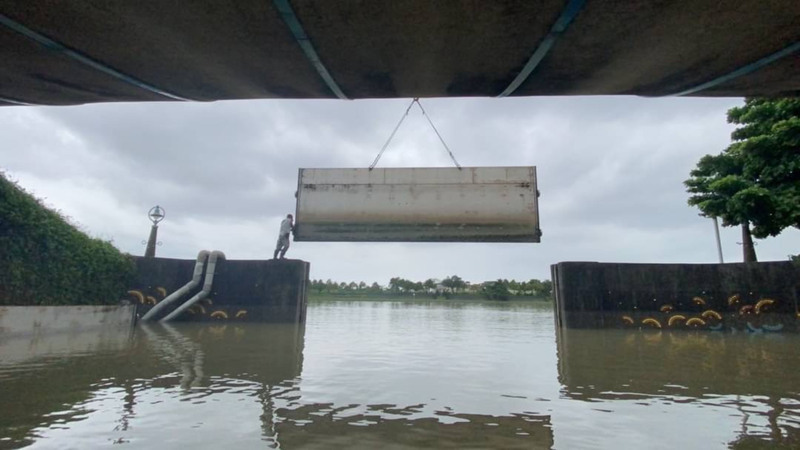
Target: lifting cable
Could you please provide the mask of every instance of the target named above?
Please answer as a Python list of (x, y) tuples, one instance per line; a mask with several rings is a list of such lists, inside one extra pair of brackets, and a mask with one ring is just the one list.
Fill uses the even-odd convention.
[(456, 160), (453, 154), (422, 106), (418, 97), (412, 100), (405, 112), (396, 126), (385, 143), (372, 163), (369, 167), (370, 171), (374, 169), (379, 160), (408, 114), (415, 103), (420, 109), (442, 144), (457, 168), (461, 170), (462, 168)]

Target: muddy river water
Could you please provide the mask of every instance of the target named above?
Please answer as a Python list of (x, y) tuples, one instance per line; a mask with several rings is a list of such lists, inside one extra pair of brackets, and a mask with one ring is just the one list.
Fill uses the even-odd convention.
[(413, 448), (634, 449), (800, 448), (800, 336), (788, 334), (611, 330), (555, 330), (552, 306), (533, 303), (488, 303), (311, 302), (305, 326), (267, 324), (151, 325), (97, 334), (66, 334), (53, 338), (0, 340), (0, 448), (80, 449), (113, 447), (136, 449), (168, 448), (397, 449)]

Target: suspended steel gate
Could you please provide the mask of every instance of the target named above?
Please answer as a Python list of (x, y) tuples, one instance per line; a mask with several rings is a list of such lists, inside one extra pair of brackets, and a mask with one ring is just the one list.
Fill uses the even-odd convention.
[(386, 241), (457, 242), (539, 242), (541, 235), (539, 223), (536, 170), (533, 166), (517, 167), (409, 168), (372, 168), (299, 169), (294, 238), (298, 241)]

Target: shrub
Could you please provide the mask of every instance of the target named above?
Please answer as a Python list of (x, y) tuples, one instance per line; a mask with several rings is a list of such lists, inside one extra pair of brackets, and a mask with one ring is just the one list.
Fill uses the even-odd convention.
[(114, 304), (123, 295), (132, 279), (135, 268), (132, 259), (120, 252), (109, 242), (89, 237), (69, 223), (61, 214), (46, 207), (37, 199), (0, 173), (0, 305), (49, 305)]

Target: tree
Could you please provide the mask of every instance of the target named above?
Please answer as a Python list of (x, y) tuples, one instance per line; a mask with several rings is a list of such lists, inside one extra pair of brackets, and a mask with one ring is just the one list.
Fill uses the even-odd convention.
[(466, 287), (466, 283), (457, 275), (453, 275), (444, 279), (441, 284), (445, 287), (449, 288), (455, 292)]
[(543, 295), (549, 297), (547, 298), (552, 298), (553, 296), (553, 288), (552, 281), (550, 280), (545, 280), (540, 282), (541, 290), (541, 291)]
[(483, 296), (491, 300), (508, 300), (511, 294), (508, 289), (508, 284), (506, 281), (498, 279), (497, 281), (484, 283), (482, 290)]
[(757, 186), (754, 180), (747, 179), (744, 175), (744, 161), (738, 151), (726, 151), (716, 156), (707, 155), (700, 159), (696, 168), (690, 172), (691, 178), (685, 181), (688, 192), (693, 194), (688, 201), (690, 205), (698, 207), (705, 216), (721, 218), (723, 226), (741, 226), (744, 258), (744, 262), (756, 262), (756, 258), (750, 225), (759, 216), (769, 215), (772, 201), (768, 191)]
[(800, 204), (800, 99), (747, 99), (744, 106), (728, 110), (728, 121), (740, 125), (732, 134), (733, 143), (720, 154), (703, 156), (690, 174), (691, 178), (684, 182), (690, 195), (688, 204), (698, 207), (705, 216), (721, 218), (724, 226), (741, 226), (744, 258), (744, 262), (756, 262), (756, 256), (752, 237), (763, 238), (780, 234), (786, 227), (800, 227), (800, 209), (796, 205)]
[(733, 108), (728, 112), (728, 121), (741, 126), (731, 134), (734, 142), (731, 146), (740, 152), (744, 160), (744, 172), (747, 177), (757, 180), (759, 185), (771, 191), (775, 199), (773, 214), (768, 221), (758, 224), (766, 235), (773, 236), (779, 234), (784, 228), (795, 227), (800, 228), (800, 148), (800, 98), (785, 98), (783, 99), (746, 99), (744, 106)]

